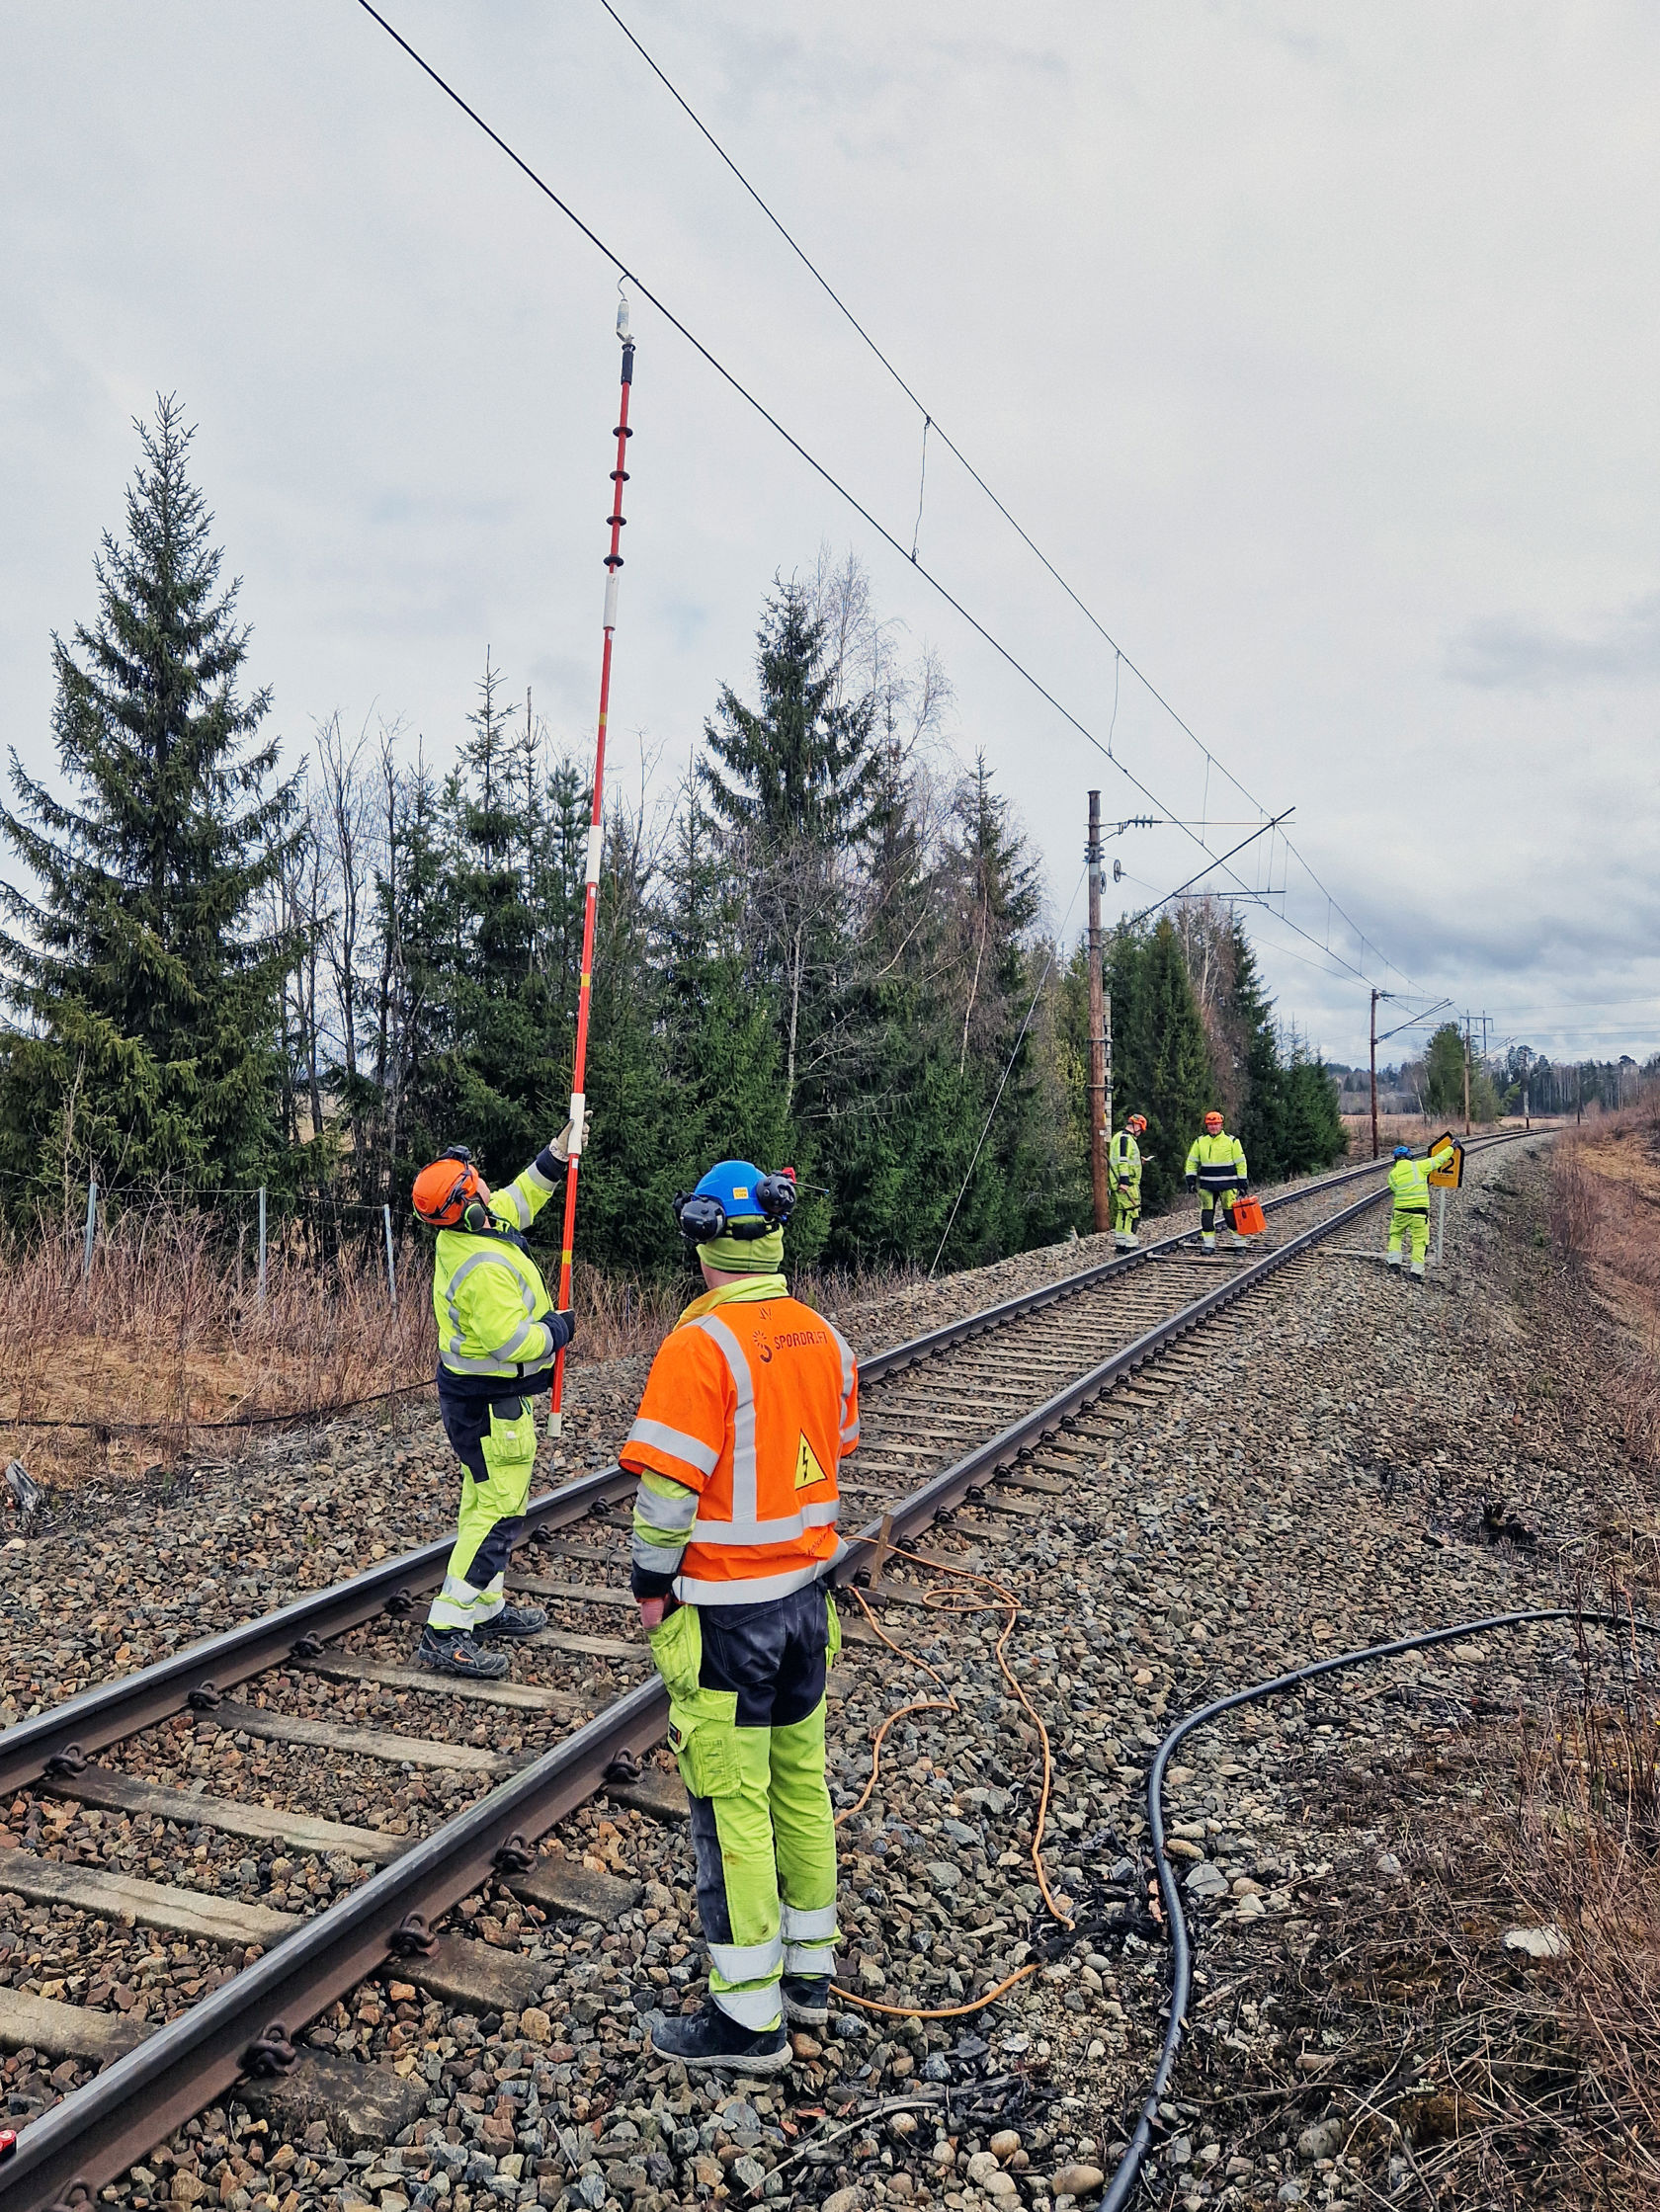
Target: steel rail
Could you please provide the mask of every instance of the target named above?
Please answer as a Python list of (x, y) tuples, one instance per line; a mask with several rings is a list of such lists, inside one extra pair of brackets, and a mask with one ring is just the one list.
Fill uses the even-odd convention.
[[(59, 1777), (88, 1756), (189, 1709), (195, 1695), (224, 1691), (274, 1666), (307, 1656), (305, 1638), (321, 1643), (383, 1613), (409, 1610), (405, 1600), (440, 1582), (453, 1544), (447, 1538), (409, 1551), (123, 1677), (112, 1679), (0, 1732), (0, 1793)], [(1103, 1280), (1179, 1247), (1198, 1232), (1185, 1230), (1131, 1253), (1120, 1254), (1051, 1284), (1011, 1296), (860, 1362), (861, 1379), (870, 1383), (1016, 1318), (1087, 1291)], [(529, 1501), (524, 1539), (582, 1519), (597, 1507), (631, 1496), (635, 1479), (613, 1464)], [(1297, 1202), (1379, 1169), (1376, 1162), (1316, 1180), (1264, 1201), (1265, 1209)]]
[(254, 2044), (282, 2045), (331, 2002), (426, 1941), (426, 1926), (499, 1870), (498, 1854), (517, 1841), (532, 1841), (592, 1796), (607, 1766), (622, 1750), (641, 1754), (662, 1737), (667, 1699), (656, 1678), (632, 1689), (530, 1765), (383, 1867), (216, 1990), (22, 2129), (12, 2157), (0, 2166), (0, 2207), (6, 2212), (38, 2212), (83, 2191), (89, 2199), (177, 2127), (227, 2091), (250, 2068)]
[[(36, 2212), (80, 2190), (90, 2196), (242, 2077), (257, 2046), (283, 2042), (356, 1985), (395, 1961), (401, 1945), (492, 1875), (512, 1876), (504, 1845), (534, 1841), (601, 1787), (608, 1766), (621, 1751), (640, 1753), (660, 1742), (669, 1719), (667, 1691), (655, 1676), (638, 1684), (548, 1752), (382, 1868), (179, 2018), (165, 2026), (21, 2131), (14, 2156), (0, 2170), (0, 2212)], [(1387, 1195), (1384, 1188), (1368, 1194), (1222, 1282), (918, 1489), (890, 1517), (890, 1532), (908, 1539), (1158, 1352), (1240, 1298), (1313, 1244), (1348, 1225)], [(881, 1526), (874, 1522), (852, 1541), (831, 1579), (844, 1584), (868, 1562)], [(553, 1496), (550, 1505), (586, 1486), (590, 1499), (610, 1478), (603, 1473)]]

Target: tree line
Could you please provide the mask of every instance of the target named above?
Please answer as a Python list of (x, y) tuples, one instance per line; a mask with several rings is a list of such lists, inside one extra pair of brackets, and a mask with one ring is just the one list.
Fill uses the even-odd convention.
[[(414, 1170), (449, 1144), (466, 1142), (491, 1178), (516, 1172), (563, 1117), (573, 1052), (590, 794), (587, 755), (561, 745), (487, 653), (464, 734), (447, 766), (393, 725), (349, 733), (337, 715), (322, 722), (306, 760), (285, 764), (263, 692), (244, 689), (249, 637), (188, 463), (192, 432), (166, 398), (142, 439), (123, 533), (102, 539), (96, 617), (54, 641), (56, 787), (13, 765), (0, 828), (28, 876), (4, 881), (0, 975), (13, 1022), (0, 1035), (0, 1192), (12, 1213), (77, 1209), (93, 1175), (107, 1190), (194, 1197), (252, 1188), (404, 1208)], [(577, 1237), (585, 1258), (640, 1270), (670, 1260), (669, 1199), (722, 1154), (795, 1166), (804, 1190), (791, 1249), (831, 1264), (979, 1262), (1088, 1227), (1088, 951), (1045, 929), (1038, 859), (980, 753), (961, 761), (945, 739), (952, 688), (939, 661), (878, 615), (861, 565), (822, 557), (810, 573), (778, 579), (761, 613), (752, 680), (718, 691), (687, 777), (668, 804), (623, 795), (606, 806), (588, 1090), (595, 1116)], [(1148, 1203), (1169, 1197), (1204, 1110), (1221, 1106), (1263, 1179), (1330, 1164), (1345, 1141), (1327, 1071), (1276, 1020), (1237, 909), (1203, 898), (1109, 939), (1117, 1111), (1148, 1114)]]

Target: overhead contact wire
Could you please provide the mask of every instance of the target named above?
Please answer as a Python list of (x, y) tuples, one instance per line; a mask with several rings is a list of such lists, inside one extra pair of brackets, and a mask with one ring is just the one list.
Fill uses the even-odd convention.
[[(908, 400), (924, 416), (923, 466), (925, 477), (927, 439), (932, 430), (1080, 614), (1116, 655), (1114, 722), (1117, 714), (1117, 665), (1122, 663), (1206, 761), (1206, 779), (1212, 767), (1265, 816), (1269, 809), (1218, 758), (1128, 654), (942, 426), (919, 395), (763, 196), (728, 153), (610, 0), (600, 0), (601, 6), (774, 229)], [(1364, 949), (1370, 941), (1337, 901), (1288, 837), (1286, 849), (1351, 929)], [(1400, 969), (1374, 946), (1385, 965), (1410, 982)], [(1110, 729), (1107, 752), (1114, 761)], [(915, 542), (910, 557), (916, 563)]]
[[(453, 104), (462, 112), (545, 199), (558, 209), (618, 273), (628, 280), (697, 354), (892, 551), (905, 561), (1000, 659), (1139, 792), (1208, 856), (1209, 848), (1131, 771), (1001, 640), (846, 487), (694, 333), (648, 285), (565, 201), (369, 0), (357, 0), (358, 4)], [(1182, 727), (1187, 728), (1127, 656), (1123, 661)], [(1364, 970), (1335, 953), (1330, 956), (1360, 981), (1370, 983)], [(1285, 924), (1313, 944), (1320, 942), (1284, 915)], [(1233, 881), (1248, 895), (1243, 879), (1229, 869)]]

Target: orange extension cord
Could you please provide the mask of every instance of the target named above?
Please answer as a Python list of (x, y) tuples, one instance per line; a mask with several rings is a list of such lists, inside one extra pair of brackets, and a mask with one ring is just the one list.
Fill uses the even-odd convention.
[[(1049, 1886), (1040, 1855), (1051, 1793), (1053, 1769), (1048, 1732), (1041, 1716), (1008, 1663), (1007, 1646), (1023, 1610), (1015, 1594), (981, 1571), (957, 1567), (895, 1547), (886, 1556), (983, 1587), (986, 1594), (954, 1604), (947, 1601), (956, 1594), (947, 1591), (926, 1592), (923, 1600), (928, 1609), (965, 1614), (1002, 1606), (1006, 1617), (994, 1650), (1004, 1679), (1037, 1727), (1042, 1751), (1042, 1783), (1032, 1846), (1032, 1860), (1041, 1894), (1054, 1920), (1069, 1928), (1074, 1925), (1070, 1915), (1062, 1912)], [(922, 1670), (945, 1693), (944, 1697), (915, 1700), (894, 1710), (882, 1723), (873, 1740), (872, 1773), (858, 1800), (836, 1817), (837, 1828), (865, 1807), (876, 1788), (882, 1744), (894, 1724), (911, 1713), (932, 1710), (962, 1711), (955, 1697), (934, 1668), (887, 1636), (862, 1592), (851, 1589), (876, 1637), (905, 1662)], [(967, 2016), (981, 2011), (1038, 1970), (1039, 1961), (1030, 1961), (981, 1997), (962, 2005), (935, 2009), (884, 2005), (833, 1984), (837, 1996), (862, 2009), (895, 2018), (940, 2019)]]

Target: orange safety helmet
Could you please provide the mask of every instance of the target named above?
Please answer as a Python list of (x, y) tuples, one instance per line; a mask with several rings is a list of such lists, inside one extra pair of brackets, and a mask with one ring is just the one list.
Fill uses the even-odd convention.
[(443, 1228), (460, 1226), (469, 1205), (480, 1189), (480, 1179), (465, 1147), (455, 1147), (420, 1172), (413, 1185), (412, 1201), (416, 1215), (431, 1226)]
[(1220, 1133), (1223, 1128), (1223, 1116), (1219, 1111), (1209, 1110), (1204, 1117), (1204, 1124), (1207, 1133), (1213, 1134)]
[(1146, 1133), (1148, 1124), (1145, 1116), (1137, 1112), (1128, 1116), (1125, 1125), (1126, 1130), (1135, 1134), (1141, 1134)]

